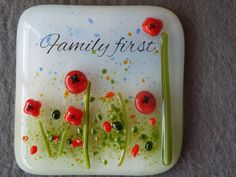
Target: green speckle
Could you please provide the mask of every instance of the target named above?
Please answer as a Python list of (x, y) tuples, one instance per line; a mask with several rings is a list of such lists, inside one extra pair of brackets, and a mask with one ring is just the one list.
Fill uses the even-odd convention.
[(96, 50), (92, 50), (91, 54), (92, 52), (92, 54), (96, 54)]
[(113, 140), (113, 138), (112, 134), (108, 134), (108, 136), (109, 140)]
[(131, 130), (133, 133), (137, 133), (138, 132), (138, 128), (135, 126), (134, 127), (133, 126)]
[(90, 102), (94, 102), (95, 101), (95, 97), (91, 96), (89, 100)]
[(146, 140), (148, 138), (146, 134), (141, 134), (140, 138), (143, 140)]
[(107, 69), (103, 68), (101, 72), (102, 74), (106, 74), (107, 73)]
[(49, 135), (48, 137), (48, 141), (52, 141), (53, 139), (53, 135)]
[(102, 137), (103, 139), (107, 139), (108, 136), (107, 133), (103, 132)]
[(114, 120), (118, 117), (116, 115), (112, 114), (110, 116), (109, 114), (109, 118), (112, 120)]
[(110, 82), (112, 83), (110, 84), (115, 84), (115, 80), (113, 79), (112, 78)]
[(121, 141), (120, 137), (116, 137), (115, 140), (116, 142), (120, 142)]
[(80, 127), (78, 127), (77, 130), (78, 134), (82, 135), (81, 134), (83, 133), (83, 129)]
[(99, 122), (100, 121), (102, 120), (102, 116), (99, 112), (96, 116), (96, 118)]
[(128, 70), (128, 68), (123, 69), (127, 72)]
[(107, 165), (108, 163), (108, 161), (107, 160), (103, 160), (103, 163), (102, 161), (103, 165)]
[(119, 109), (116, 105), (112, 104), (111, 105), (111, 109), (115, 111), (115, 112), (119, 112), (120, 111), (120, 107)]
[(94, 151), (93, 154), (93, 156), (96, 156), (99, 152), (98, 151)]
[(95, 129), (91, 129), (91, 135), (95, 135), (96, 134), (96, 130)]

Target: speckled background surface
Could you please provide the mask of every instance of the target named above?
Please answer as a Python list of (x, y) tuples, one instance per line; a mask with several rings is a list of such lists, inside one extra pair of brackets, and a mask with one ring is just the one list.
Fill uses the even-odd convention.
[(14, 137), (14, 107), (15, 85), (15, 50), (17, 22), (22, 12), (29, 7), (39, 4), (47, 4), (51, 3), (58, 4), (111, 5), (156, 5), (168, 8), (174, 12), (179, 18), (183, 25), (186, 45), (185, 60), (184, 99), (184, 138), (182, 156), (174, 168), (167, 172), (156, 176), (165, 177), (211, 177), (215, 176), (224, 177), (236, 177), (236, 72), (236, 1), (232, 0), (216, 0), (212, 1), (198, 0), (178, 0), (174, 1), (168, 0), (109, 0), (83, 0), (79, 1), (71, 0), (58, 1), (28, 0), (18, 0), (14, 1), (4, 0), (0, 0), (0, 108), (0, 177), (11, 177), (34, 176), (24, 172), (17, 166), (14, 155), (13, 141)]

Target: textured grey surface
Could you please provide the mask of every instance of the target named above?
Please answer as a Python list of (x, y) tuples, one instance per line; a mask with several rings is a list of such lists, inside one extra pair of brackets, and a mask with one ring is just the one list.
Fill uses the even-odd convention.
[(210, 1), (202, 0), (178, 0), (174, 1), (168, 0), (146, 1), (136, 0), (85, 0), (77, 1), (73, 0), (55, 1), (42, 1), (18, 0), (14, 1), (6, 0), (0, 0), (0, 131), (0, 177), (9, 177), (32, 176), (20, 170), (15, 161), (13, 145), (14, 121), (15, 64), (15, 47), (17, 22), (22, 12), (29, 7), (37, 4), (60, 3), (68, 4), (105, 5), (157, 5), (165, 7), (173, 11), (181, 20), (185, 33), (186, 49), (186, 53), (184, 88), (184, 139), (182, 155), (180, 159), (174, 168), (167, 172), (157, 176), (166, 177), (211, 177), (215, 176), (224, 177), (236, 177), (236, 68), (236, 0), (214, 0)]

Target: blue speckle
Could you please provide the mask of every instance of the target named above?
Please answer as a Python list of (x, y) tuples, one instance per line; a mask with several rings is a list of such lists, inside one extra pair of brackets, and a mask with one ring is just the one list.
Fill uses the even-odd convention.
[(79, 37), (80, 33), (80, 30), (77, 28), (66, 27), (69, 29), (67, 29), (69, 34), (70, 34), (71, 38), (73, 36)]
[(125, 77), (122, 79), (125, 81), (127, 81), (127, 78)]
[(93, 24), (93, 20), (90, 18), (88, 18), (89, 23)]
[(139, 34), (141, 31), (141, 29), (139, 28), (136, 29), (136, 34)]
[(94, 33), (95, 38), (96, 37), (99, 37), (101, 35), (98, 33)]
[(40, 72), (43, 71), (43, 67), (41, 67), (39, 68)]
[(55, 76), (57, 73), (55, 70), (54, 72)]
[(130, 99), (134, 98), (132, 96), (128, 96), (129, 100)]

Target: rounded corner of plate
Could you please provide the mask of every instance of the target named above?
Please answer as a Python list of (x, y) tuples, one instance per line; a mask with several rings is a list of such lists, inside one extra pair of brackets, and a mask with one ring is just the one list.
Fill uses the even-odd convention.
[(16, 162), (19, 168), (25, 172), (31, 174), (35, 174), (31, 171), (33, 170), (28, 166), (26, 161), (22, 161), (24, 160), (18, 156), (20, 155), (15, 152), (15, 156)]

